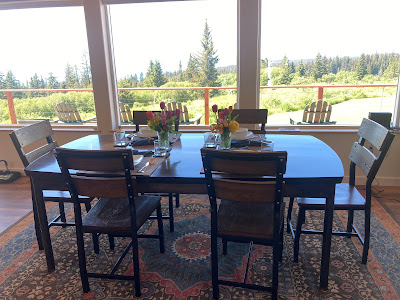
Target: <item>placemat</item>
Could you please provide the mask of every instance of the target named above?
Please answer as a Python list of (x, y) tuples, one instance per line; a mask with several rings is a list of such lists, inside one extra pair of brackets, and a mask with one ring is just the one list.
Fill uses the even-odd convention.
[(165, 160), (165, 159), (169, 157), (169, 153), (164, 157), (154, 157), (155, 159), (155, 163), (153, 164), (149, 164), (148, 166), (143, 173), (139, 173), (138, 170), (139, 170), (153, 157), (144, 157), (142, 161), (139, 164), (135, 165), (135, 168), (131, 174), (135, 176), (150, 176)]

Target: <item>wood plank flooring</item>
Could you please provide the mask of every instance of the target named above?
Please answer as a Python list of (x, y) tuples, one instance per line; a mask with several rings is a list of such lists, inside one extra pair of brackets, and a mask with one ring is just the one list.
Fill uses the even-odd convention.
[[(0, 184), (0, 233), (23, 217), (32, 210), (31, 195), (29, 177), (22, 177), (11, 184)], [(389, 213), (400, 226), (400, 187), (383, 187), (379, 186), (373, 188), (373, 195)]]

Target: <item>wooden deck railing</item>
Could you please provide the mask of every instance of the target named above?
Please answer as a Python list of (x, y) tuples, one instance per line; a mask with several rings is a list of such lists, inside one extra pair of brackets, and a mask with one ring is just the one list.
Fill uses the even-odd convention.
[[(209, 126), (209, 94), (210, 90), (234, 90), (238, 87), (164, 87), (166, 88), (158, 87), (153, 88), (118, 88), (118, 91), (155, 91), (178, 90), (204, 90), (204, 106), (205, 124)], [(315, 85), (293, 86), (261, 86), (260, 89), (317, 89), (318, 91), (317, 99), (323, 99), (324, 89), (331, 88), (364, 88), (371, 87), (376, 88), (381, 87), (383, 95), (385, 87), (397, 87), (397, 84), (365, 84), (363, 85)], [(0, 89), (0, 93), (6, 93), (10, 117), (11, 123), (13, 124), (17, 124), (17, 120), (13, 100), (13, 93), (19, 92), (23, 93), (38, 92), (66, 92), (79, 91), (93, 91), (93, 89)]]

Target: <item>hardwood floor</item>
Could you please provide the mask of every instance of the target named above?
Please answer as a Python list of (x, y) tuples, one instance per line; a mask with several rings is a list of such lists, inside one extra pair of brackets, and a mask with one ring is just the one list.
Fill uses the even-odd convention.
[[(29, 177), (22, 177), (11, 184), (0, 184), (0, 233), (23, 217), (32, 210), (31, 195)], [(373, 195), (396, 221), (400, 226), (400, 187), (384, 187), (378, 186), (373, 188)]]

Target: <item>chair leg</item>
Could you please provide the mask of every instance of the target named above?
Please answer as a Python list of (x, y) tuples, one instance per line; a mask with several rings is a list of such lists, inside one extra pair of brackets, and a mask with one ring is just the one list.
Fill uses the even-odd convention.
[[(86, 259), (84, 247), (84, 241), (82, 228), (80, 226), (76, 226), (77, 246), (78, 250), (78, 254), (80, 273), (83, 291), (84, 293), (88, 293), (90, 290), (89, 282), (87, 274), (86, 263)], [(75, 209), (75, 214), (77, 213), (77, 209)]]
[[(348, 210), (348, 218), (346, 232), (351, 233), (353, 229), (354, 210)], [(346, 237), (351, 238), (351, 236), (353, 235), (350, 234), (346, 235)]]
[(139, 259), (138, 246), (138, 242), (137, 233), (133, 233), (135, 234), (132, 236), (133, 244), (132, 242), (133, 260), (134, 269), (135, 285), (135, 296), (140, 298), (141, 294), (140, 276), (139, 271)]
[(177, 209), (180, 205), (180, 195), (179, 194), (175, 194), (176, 203), (176, 207)]
[(227, 240), (223, 239), (222, 238), (223, 246), (223, 255), (227, 255)]
[(110, 235), (108, 235), (109, 242), (109, 246), (111, 250), (114, 250), (115, 246), (115, 243), (114, 236)]
[(370, 238), (370, 225), (371, 211), (370, 207), (365, 209), (365, 227), (364, 244), (362, 258), (362, 264), (366, 264), (367, 262), (369, 248)]
[(301, 230), (302, 225), (305, 220), (305, 209), (302, 207), (300, 207), (298, 217), (296, 229), (294, 243), (294, 262), (298, 262), (299, 246)]
[[(59, 202), (58, 205), (59, 206), (60, 218), (61, 222), (65, 223), (67, 222), (65, 214), (65, 209), (64, 204), (63, 202)], [(65, 225), (61, 226), (64, 228), (67, 226)]]
[(283, 254), (284, 240), (284, 223), (283, 221), (281, 227), (280, 231), (280, 235), (279, 248), (279, 262), (282, 262), (283, 258)]
[(288, 209), (287, 216), (287, 233), (290, 233), (291, 232), (289, 224), (291, 221), (292, 212), (294, 201), (294, 197), (290, 197)]
[(85, 202), (84, 204), (85, 206), (86, 212), (90, 212), (89, 211), (91, 208), (91, 204), (89, 202)]
[(170, 193), (168, 196), (169, 196), (169, 218), (170, 228), (170, 232), (174, 232), (174, 220), (173, 203), (173, 194)]
[(164, 235), (163, 226), (162, 215), (161, 206), (160, 204), (157, 208), (157, 218), (159, 233), (160, 251), (160, 253), (164, 253), (165, 252)]
[(31, 181), (31, 188), (32, 206), (33, 210), (34, 222), (35, 232), (39, 250), (44, 250), (43, 242), (42, 237), (39, 220), (38, 213), (38, 211), (35, 199), (35, 192), (34, 192), (32, 180)]
[(219, 299), (219, 295), (218, 276), (218, 259), (217, 240), (217, 235), (212, 233), (211, 238), (211, 253), (212, 273), (212, 283), (213, 295), (213, 299)]
[(279, 283), (278, 278), (278, 262), (280, 258), (280, 247), (281, 249), (280, 241), (275, 239), (273, 243), (273, 260), (272, 279), (272, 292), (271, 299), (277, 299), (278, 291), (278, 287)]

